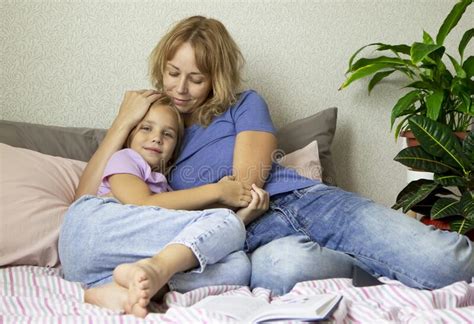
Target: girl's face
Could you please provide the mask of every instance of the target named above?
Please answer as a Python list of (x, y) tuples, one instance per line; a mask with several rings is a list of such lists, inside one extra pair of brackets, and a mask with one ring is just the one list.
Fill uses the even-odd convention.
[(176, 115), (170, 108), (165, 105), (152, 106), (141, 122), (137, 126), (130, 143), (130, 148), (139, 153), (152, 168), (158, 168), (159, 172), (163, 172), (172, 156), (177, 143), (178, 129), (178, 120)]
[(211, 77), (202, 73), (197, 67), (195, 60), (195, 51), (189, 43), (183, 43), (177, 50), (173, 58), (167, 62), (167, 65), (165, 70), (163, 79), (164, 89), (167, 95), (171, 97), (178, 110), (183, 114), (191, 114), (205, 102), (211, 90)]

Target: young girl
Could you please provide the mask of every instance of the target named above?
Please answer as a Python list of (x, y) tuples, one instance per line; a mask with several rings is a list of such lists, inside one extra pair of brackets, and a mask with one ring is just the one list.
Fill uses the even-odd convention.
[[(232, 280), (234, 284), (247, 285), (250, 277), (250, 267), (248, 259), (242, 251), (245, 238), (245, 229), (243, 224), (233, 212), (227, 209), (213, 209), (202, 211), (169, 210), (164, 208), (183, 209), (197, 209), (212, 203), (224, 203), (243, 208), (240, 213), (248, 215), (261, 213), (268, 208), (268, 199), (261, 211), (254, 206), (265, 204), (265, 200), (260, 201), (255, 191), (253, 202), (248, 206), (252, 195), (249, 188), (227, 176), (217, 183), (209, 185), (209, 196), (197, 195), (189, 191), (173, 192), (165, 176), (169, 171), (178, 154), (183, 134), (183, 124), (178, 110), (173, 107), (168, 97), (162, 96), (152, 104), (144, 118), (130, 134), (125, 148), (114, 153), (107, 163), (97, 197), (85, 196), (70, 207), (60, 234), (59, 251), (65, 279), (82, 282), (89, 288), (112, 281), (116, 288), (126, 288), (111, 298), (122, 298), (118, 303), (129, 313), (144, 317), (147, 312), (146, 308), (152, 297), (168, 283), (171, 289), (185, 291), (204, 285), (223, 283), (221, 279)], [(98, 218), (108, 226), (97, 226), (94, 241), (82, 240), (77, 222), (95, 222)], [(229, 268), (229, 278), (197, 278), (196, 273), (202, 272), (209, 265), (215, 264), (221, 260), (220, 268)], [(109, 245), (108, 249), (115, 251), (115, 258), (107, 254), (100, 258), (94, 257), (84, 259), (96, 244)], [(112, 237), (120, 237), (125, 230), (127, 244), (121, 246), (113, 242), (102, 232), (112, 233)], [(146, 242), (132, 241), (134, 236), (144, 238), (142, 234), (134, 235), (134, 231), (141, 232), (143, 226), (149, 227)], [(194, 273), (173, 275), (197, 267)], [(96, 268), (100, 262), (101, 271), (89, 271)]]

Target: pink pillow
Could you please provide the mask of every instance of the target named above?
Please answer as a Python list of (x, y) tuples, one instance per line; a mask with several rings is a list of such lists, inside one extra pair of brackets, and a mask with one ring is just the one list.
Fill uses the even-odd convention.
[(75, 190), (86, 163), (48, 155), (25, 149), (0, 144), (0, 155), (1, 159), (0, 170), (0, 217), (1, 221), (0, 234), (0, 266), (11, 265), (32, 265), (53, 267), (59, 264), (57, 249), (58, 236), (63, 217), (69, 205), (73, 202)]
[(289, 154), (282, 156), (277, 162), (281, 165), (286, 167), (295, 169), (299, 175), (315, 180), (321, 180), (322, 176), (322, 169), (319, 157), (318, 145), (316, 140), (310, 143), (306, 146)]

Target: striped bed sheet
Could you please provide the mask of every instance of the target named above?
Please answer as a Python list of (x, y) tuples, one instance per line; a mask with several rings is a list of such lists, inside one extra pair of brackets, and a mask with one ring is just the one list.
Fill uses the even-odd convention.
[(328, 293), (339, 294), (343, 296), (340, 304), (329, 320), (338, 323), (474, 323), (474, 283), (458, 282), (438, 290), (427, 291), (408, 288), (397, 281), (381, 278), (385, 285), (366, 287), (353, 287), (351, 279), (332, 279), (302, 282), (297, 284), (290, 293), (272, 299), (268, 290), (261, 288), (251, 290), (247, 287), (233, 286), (216, 286), (200, 288), (184, 294), (171, 292), (166, 295), (163, 304), (153, 306), (154, 310), (161, 313), (151, 313), (144, 319), (97, 307), (83, 302), (84, 295), (80, 284), (66, 281), (61, 278), (57, 269), (28, 266), (0, 268), (0, 323), (142, 323), (236, 323), (236, 321), (219, 313), (190, 307), (205, 297), (213, 295), (238, 295), (254, 297), (270, 302), (276, 300), (283, 302), (289, 302), (296, 297)]

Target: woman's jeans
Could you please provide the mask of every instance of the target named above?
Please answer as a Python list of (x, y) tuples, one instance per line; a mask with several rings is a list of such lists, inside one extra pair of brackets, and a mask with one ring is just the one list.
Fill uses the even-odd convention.
[(65, 216), (59, 239), (59, 254), (65, 279), (82, 283), (87, 287), (95, 287), (112, 281), (113, 270), (120, 264), (134, 262), (155, 255), (168, 244), (183, 244), (192, 250), (200, 265), (198, 269), (174, 275), (168, 284), (171, 290), (183, 292), (205, 286), (223, 284), (248, 285), (250, 278), (250, 263), (246, 255), (242, 250), (245, 239), (245, 228), (240, 219), (229, 209), (211, 209), (200, 211), (169, 210), (159, 207), (124, 205), (112, 198), (104, 198), (93, 196), (85, 196), (72, 204)]
[(248, 251), (256, 251), (251, 255), (252, 267), (251, 287), (257, 286), (271, 289), (274, 294), (283, 294), (290, 290), (297, 281), (335, 277), (350, 277), (353, 263), (377, 276), (386, 276), (398, 280), (411, 287), (432, 289), (441, 287), (462, 280), (470, 282), (474, 274), (474, 248), (472, 243), (467, 237), (456, 233), (437, 230), (401, 213), (335, 187), (318, 184), (312, 187), (277, 196), (273, 198), (268, 212), (248, 226), (246, 246)]

